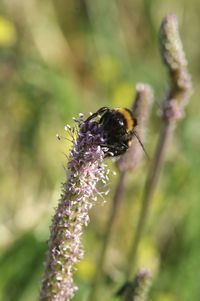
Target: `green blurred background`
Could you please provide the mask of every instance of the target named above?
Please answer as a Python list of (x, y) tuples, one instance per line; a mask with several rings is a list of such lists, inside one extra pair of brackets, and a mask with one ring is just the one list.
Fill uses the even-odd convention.
[[(1, 179), (0, 200), (0, 301), (32, 301), (37, 300), (51, 218), (59, 196), (61, 183), (65, 178), (63, 166), (67, 163), (64, 154), (68, 152), (70, 145), (64, 140), (56, 141), (56, 133), (64, 134), (63, 126), (67, 123), (72, 123), (72, 117), (81, 112), (87, 114), (103, 106), (131, 106), (135, 93), (136, 82), (145, 82), (151, 84), (155, 90), (156, 103), (160, 102), (168, 85), (168, 77), (160, 58), (158, 40), (158, 30), (163, 17), (168, 13), (175, 12), (179, 19), (181, 34), (194, 84), (194, 91), (184, 119), (178, 126), (167, 151), (166, 163), (154, 197), (150, 216), (145, 233), (140, 245), (137, 266), (150, 268), (154, 275), (150, 296), (151, 301), (200, 301), (200, 168), (199, 99), (200, 53), (199, 49), (200, 29), (199, 17), (200, 13), (200, 0), (125, 0), (121, 1), (93, 0), (0, 0), (0, 85), (1, 89), (0, 108), (0, 136), (1, 152), (0, 167)], [(128, 175), (126, 196), (116, 223), (106, 262), (104, 283), (102, 283), (100, 300), (111, 300), (110, 296), (123, 282), (127, 256), (137, 219), (140, 203), (141, 193), (148, 167), (144, 164), (136, 173)], [(117, 180), (117, 176), (111, 179), (111, 189), (107, 203), (102, 206), (101, 201), (91, 212), (91, 222), (85, 233), (83, 241), (86, 251), (85, 259), (79, 264), (76, 276), (76, 282), (80, 288), (74, 300), (86, 300), (90, 287), (109, 209)], [(149, 128), (147, 132), (148, 140), (146, 147), (151, 156), (161, 127), (157, 115), (157, 106), (154, 105)], [(115, 165), (111, 162), (110, 167), (115, 171)]]

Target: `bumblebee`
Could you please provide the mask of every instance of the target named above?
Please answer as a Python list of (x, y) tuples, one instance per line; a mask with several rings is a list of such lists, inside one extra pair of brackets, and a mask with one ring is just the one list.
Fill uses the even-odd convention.
[(120, 108), (110, 109), (107, 107), (102, 107), (95, 113), (90, 116), (86, 121), (89, 121), (99, 116), (100, 118), (98, 122), (102, 127), (104, 139), (106, 142), (100, 146), (105, 147), (109, 150), (106, 152), (106, 156), (118, 156), (124, 154), (129, 148), (131, 144), (133, 136), (137, 136), (136, 137), (144, 150), (143, 144), (141, 142), (135, 131), (135, 127), (137, 126), (137, 121), (130, 110), (126, 108)]

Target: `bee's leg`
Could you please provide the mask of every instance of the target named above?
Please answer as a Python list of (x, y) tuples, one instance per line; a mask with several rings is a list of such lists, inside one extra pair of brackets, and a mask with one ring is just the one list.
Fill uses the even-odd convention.
[(104, 146), (108, 148), (108, 152), (106, 153), (106, 157), (117, 156), (124, 154), (128, 149), (129, 147), (127, 144), (123, 143), (124, 144), (120, 144), (106, 145)]
[(126, 144), (123, 144), (119, 146), (116, 146), (115, 151), (115, 156), (118, 156), (124, 154), (129, 148), (130, 147)]
[(106, 148), (106, 150), (104, 150), (104, 152), (106, 155), (106, 157), (114, 156), (114, 151), (115, 147), (113, 145), (105, 144), (107, 143), (102, 143), (99, 145), (103, 148)]
[(89, 121), (98, 116), (99, 115), (103, 114), (105, 112), (109, 111), (109, 108), (107, 107), (103, 107), (101, 108), (96, 112), (94, 113), (85, 120), (85, 121)]

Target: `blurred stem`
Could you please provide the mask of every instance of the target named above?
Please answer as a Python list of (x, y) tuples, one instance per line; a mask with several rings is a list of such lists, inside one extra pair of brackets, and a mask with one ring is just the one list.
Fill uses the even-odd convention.
[(100, 253), (100, 257), (97, 266), (96, 270), (96, 274), (95, 274), (91, 291), (89, 298), (90, 301), (96, 300), (97, 291), (99, 282), (103, 273), (103, 269), (105, 261), (107, 251), (115, 219), (118, 214), (120, 206), (121, 205), (124, 194), (125, 188), (125, 184), (126, 172), (124, 171), (120, 173), (113, 200), (110, 210), (110, 211), (105, 231), (105, 235)]
[(132, 281), (128, 282), (126, 282), (124, 286), (118, 291), (116, 295), (120, 297), (121, 297), (122, 300), (127, 301), (147, 301), (147, 300), (149, 289), (151, 282), (151, 276), (150, 272), (146, 269), (141, 269), (134, 277)]
[(168, 122), (163, 128), (160, 134), (159, 140), (153, 161), (148, 174), (145, 186), (142, 200), (142, 204), (141, 208), (138, 222), (134, 236), (134, 238), (131, 249), (130, 253), (130, 257), (128, 263), (127, 277), (128, 279), (132, 277), (132, 270), (134, 266), (138, 247), (148, 215), (150, 205), (154, 191), (156, 186), (163, 160), (167, 144), (173, 129), (173, 124)]
[(191, 78), (187, 69), (187, 62), (178, 30), (178, 23), (176, 15), (168, 14), (164, 19), (161, 25), (160, 32), (160, 41), (161, 55), (164, 63), (168, 69), (171, 81), (170, 91), (164, 99), (161, 111), (161, 117), (164, 124), (160, 134), (153, 161), (150, 167), (143, 193), (142, 204), (137, 226), (132, 245), (129, 258), (127, 272), (127, 277), (131, 278), (133, 273), (135, 260), (136, 258), (138, 246), (144, 229), (153, 195), (164, 159), (164, 153), (170, 137), (174, 129), (176, 122), (184, 116), (184, 108), (188, 101), (192, 89)]
[(153, 42), (157, 41), (157, 37), (155, 28), (152, 16), (152, 7), (154, 4), (154, 0), (145, 0), (143, 1), (144, 5), (144, 9), (145, 19), (147, 23), (147, 27), (149, 30), (150, 35), (149, 39), (151, 39), (151, 43), (153, 40)]
[[(141, 162), (142, 156), (143, 154), (141, 146), (137, 141), (136, 137), (133, 137), (131, 146), (127, 152), (122, 156), (118, 159), (116, 163), (120, 173), (114, 196), (106, 226), (104, 239), (102, 244), (102, 248), (100, 252), (100, 257), (98, 262), (95, 276), (93, 282), (93, 284), (89, 298), (90, 301), (96, 300), (98, 286), (101, 280), (103, 272), (106, 256), (107, 251), (111, 237), (114, 224), (120, 208), (123, 198), (125, 190), (125, 183), (127, 171), (132, 171), (136, 169)], [(138, 135), (144, 142), (145, 138), (146, 130), (153, 100), (153, 92), (150, 86), (146, 84), (139, 83), (136, 87), (136, 94), (134, 102), (132, 108), (133, 116), (137, 119), (138, 123), (137, 130)]]
[[(133, 137), (131, 146), (127, 152), (117, 160), (116, 164), (120, 173), (114, 196), (106, 226), (104, 239), (103, 241), (99, 259), (97, 266), (96, 273), (94, 277), (93, 284), (89, 298), (90, 301), (96, 300), (98, 286), (101, 280), (104, 266), (106, 258), (106, 255), (112, 233), (113, 227), (121, 205), (125, 190), (125, 183), (127, 171), (132, 171), (136, 169), (141, 162), (142, 156), (143, 154), (141, 146), (136, 138), (137, 137)], [(137, 132), (138, 136), (144, 141), (145, 139), (146, 129), (150, 113), (153, 100), (153, 91), (149, 85), (141, 83), (136, 85), (136, 94), (135, 99), (133, 103), (132, 110), (134, 117), (138, 120)]]
[(102, 271), (103, 269), (103, 265), (105, 261), (106, 254), (108, 246), (108, 242), (109, 242), (112, 231), (113, 225), (120, 208), (124, 194), (125, 190), (125, 183), (126, 173), (125, 171), (120, 173), (117, 185), (113, 199), (112, 205), (110, 209), (110, 213), (108, 219), (106, 227), (106, 233), (102, 247), (102, 250), (99, 262), (99, 267), (100, 267), (99, 271)]

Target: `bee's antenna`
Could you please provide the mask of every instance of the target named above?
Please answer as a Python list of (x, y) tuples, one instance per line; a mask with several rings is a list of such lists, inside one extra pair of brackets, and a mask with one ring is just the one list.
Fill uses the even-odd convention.
[(142, 148), (148, 160), (150, 160), (150, 158), (144, 147), (144, 146), (140, 139), (138, 135), (135, 131), (133, 131), (133, 135), (136, 137)]

